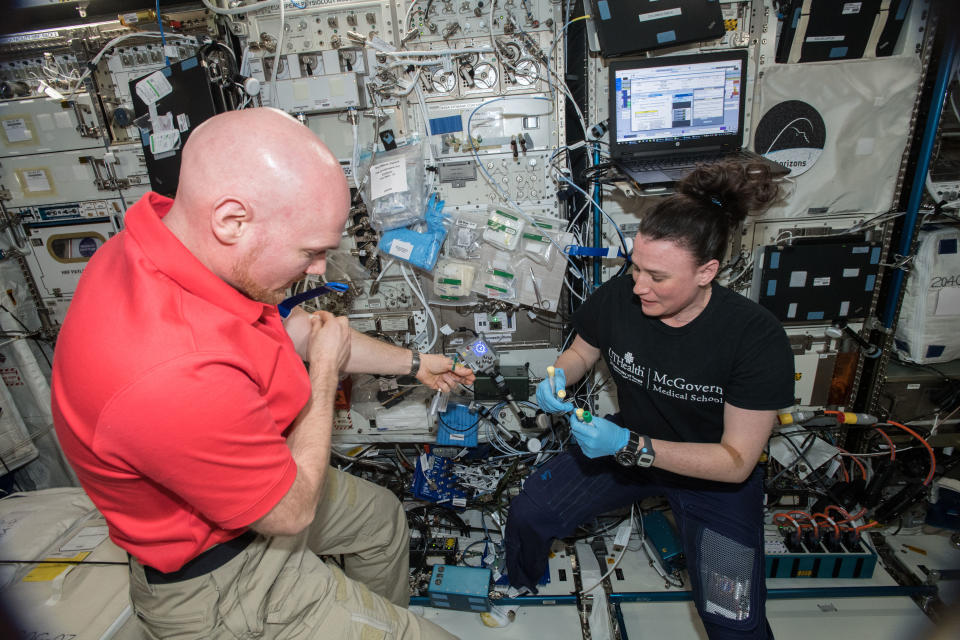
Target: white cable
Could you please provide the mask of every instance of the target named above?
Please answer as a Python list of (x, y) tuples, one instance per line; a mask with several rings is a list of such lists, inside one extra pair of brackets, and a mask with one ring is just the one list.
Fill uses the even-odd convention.
[(439, 332), (438, 324), (435, 315), (426, 300), (418, 284), (415, 284), (417, 278), (415, 273), (412, 274), (413, 278), (408, 277), (407, 271), (405, 265), (401, 263), (400, 265), (401, 273), (414, 294), (422, 305), (429, 321), (428, 326), (428, 337), (429, 335), (429, 325), (433, 324), (433, 336), (431, 340), (424, 351), (429, 353), (435, 345), (438, 338)]
[(359, 122), (362, 116), (354, 109), (351, 110), (353, 116), (351, 124), (353, 144), (351, 171), (355, 187), (360, 190), (359, 165)]
[[(604, 575), (600, 577), (598, 581), (590, 587), (584, 588), (578, 593), (581, 595), (585, 595), (599, 586), (613, 573), (620, 563), (627, 549), (628, 544), (625, 544), (619, 553), (614, 563), (608, 571)], [(631, 503), (630, 522), (630, 529), (632, 534), (634, 524), (634, 505)]]
[[(407, 30), (407, 26), (409, 23), (411, 13), (414, 7), (420, 0), (412, 0), (405, 14), (403, 22), (401, 26), (401, 40), (405, 38), (409, 33)], [(426, 18), (427, 16), (423, 16)]]
[(202, 0), (204, 6), (215, 13), (223, 15), (238, 15), (264, 8), (280, 3), (280, 0), (265, 0), (252, 4), (229, 9), (218, 7), (208, 0)]
[(459, 49), (418, 50), (400, 50), (388, 52), (384, 52), (385, 56), (401, 58), (423, 56), (436, 56), (459, 55), (466, 53), (487, 53), (491, 52), (490, 48), (486, 46), (470, 47)]
[[(279, 2), (280, 9), (279, 18), (279, 36), (274, 56), (273, 71), (271, 81), (271, 100), (273, 108), (279, 108), (279, 101), (277, 93), (277, 77), (280, 71), (279, 64), (279, 59), (285, 34), (284, 23), (285, 16), (284, 11), (284, 1)], [(292, 72), (288, 69), (288, 75), (292, 77)]]

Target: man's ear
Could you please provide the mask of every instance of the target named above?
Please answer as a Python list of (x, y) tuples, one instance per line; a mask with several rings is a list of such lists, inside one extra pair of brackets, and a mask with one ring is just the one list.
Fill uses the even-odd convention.
[(213, 204), (211, 215), (211, 228), (214, 235), (222, 244), (233, 245), (240, 241), (246, 232), (252, 220), (252, 211), (248, 203), (235, 197), (225, 196)]
[(697, 284), (700, 286), (707, 286), (716, 276), (719, 269), (719, 260), (713, 259), (698, 268), (697, 273)]

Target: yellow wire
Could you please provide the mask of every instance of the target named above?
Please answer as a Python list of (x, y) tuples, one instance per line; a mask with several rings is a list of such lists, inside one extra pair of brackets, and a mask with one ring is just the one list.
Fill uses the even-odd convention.
[(591, 17), (588, 13), (588, 15), (584, 15), (570, 20), (569, 24), (571, 24), (578, 21), (590, 18)]

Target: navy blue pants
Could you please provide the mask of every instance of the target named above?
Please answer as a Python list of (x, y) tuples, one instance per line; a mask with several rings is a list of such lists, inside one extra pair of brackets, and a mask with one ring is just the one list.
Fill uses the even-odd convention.
[(696, 607), (711, 640), (734, 638), (768, 639), (773, 637), (766, 619), (763, 544), (763, 471), (759, 467), (744, 483), (734, 484), (695, 479), (654, 469), (623, 468), (610, 457), (589, 459), (575, 448), (551, 460), (528, 477), (521, 493), (511, 503), (506, 528), (506, 559), (508, 576), (512, 586), (534, 588), (545, 571), (552, 539), (571, 536), (578, 526), (605, 512), (628, 506), (646, 496), (667, 496), (680, 531)]

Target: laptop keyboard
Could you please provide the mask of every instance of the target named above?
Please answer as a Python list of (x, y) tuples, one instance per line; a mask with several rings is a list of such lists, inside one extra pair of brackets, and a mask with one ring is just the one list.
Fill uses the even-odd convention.
[(629, 161), (624, 164), (632, 170), (641, 171), (646, 171), (679, 169), (692, 168), (698, 164), (714, 162), (730, 155), (728, 154), (708, 154), (710, 155), (683, 156), (651, 159), (635, 160)]

